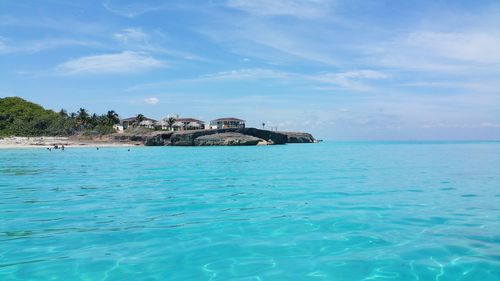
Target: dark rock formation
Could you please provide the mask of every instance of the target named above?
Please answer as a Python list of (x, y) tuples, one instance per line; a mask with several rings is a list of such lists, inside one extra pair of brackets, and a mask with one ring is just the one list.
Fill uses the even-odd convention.
[(191, 146), (195, 145), (195, 139), (199, 138), (199, 137), (208, 135), (226, 133), (238, 133), (244, 135), (252, 136), (266, 141), (272, 144), (285, 144), (287, 141), (287, 135), (277, 132), (270, 131), (253, 128), (231, 128), (229, 129), (205, 130), (182, 131), (174, 132), (170, 139), (170, 145), (179, 146)]
[(287, 143), (311, 143), (315, 142), (315, 141), (314, 137), (310, 134), (309, 133), (293, 132), (281, 132), (279, 133), (283, 134), (287, 136)]
[(314, 142), (313, 136), (307, 133), (289, 132), (279, 132), (264, 130), (253, 128), (232, 128), (228, 129), (202, 130), (177, 131), (175, 132), (157, 131), (131, 134), (124, 133), (112, 135), (112, 140), (122, 142), (127, 142), (142, 143), (147, 146), (161, 146), (165, 145), (180, 146), (211, 145), (247, 145), (266, 144), (304, 143), (310, 143)]
[(202, 136), (210, 135), (215, 134), (221, 132), (218, 130), (193, 130), (191, 131), (180, 131), (174, 132), (170, 138), (170, 140), (169, 145), (178, 146), (194, 146), (195, 144), (195, 139)]
[(173, 132), (156, 131), (158, 132), (150, 132), (142, 134), (128, 134), (124, 133), (120, 134), (115, 134), (112, 136), (112, 140), (122, 142), (139, 142), (143, 143), (147, 146), (161, 146), (165, 145), (165, 142), (169, 140)]
[(111, 137), (114, 141), (125, 142), (143, 142), (146, 140), (146, 136), (144, 135), (126, 134), (115, 134)]
[(220, 133), (201, 136), (194, 139), (194, 145), (199, 146), (222, 146), (251, 145), (255, 145), (264, 140), (252, 136), (239, 133), (229, 132), (224, 133)]
[(152, 134), (146, 137), (146, 139), (144, 143), (147, 146), (163, 146), (167, 144), (168, 145), (170, 141), (170, 137), (171, 137), (173, 133), (171, 132), (157, 132), (159, 133)]
[(267, 141), (272, 144), (283, 144), (287, 143), (287, 136), (279, 132), (264, 130), (253, 128), (241, 128), (236, 131), (237, 132), (256, 137), (264, 140)]

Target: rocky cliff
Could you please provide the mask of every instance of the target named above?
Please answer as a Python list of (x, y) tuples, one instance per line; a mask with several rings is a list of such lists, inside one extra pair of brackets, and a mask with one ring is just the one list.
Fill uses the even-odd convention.
[(287, 137), (287, 143), (311, 143), (315, 142), (315, 141), (314, 137), (310, 134), (309, 133), (295, 132), (280, 132), (281, 134), (285, 134)]
[(229, 129), (205, 130), (180, 131), (172, 132), (157, 131), (141, 134), (131, 134), (123, 133), (114, 135), (113, 140), (121, 142), (129, 142), (142, 143), (147, 146), (212, 146), (219, 145), (223, 146), (236, 145), (278, 144), (295, 143), (310, 143), (314, 142), (314, 138), (309, 133), (287, 132), (279, 132), (264, 130), (253, 128), (233, 128)]
[(237, 146), (252, 145), (256, 145), (260, 142), (263, 142), (263, 140), (259, 138), (248, 135), (245, 135), (240, 133), (230, 132), (220, 133), (202, 136), (195, 139), (193, 144), (196, 146)]

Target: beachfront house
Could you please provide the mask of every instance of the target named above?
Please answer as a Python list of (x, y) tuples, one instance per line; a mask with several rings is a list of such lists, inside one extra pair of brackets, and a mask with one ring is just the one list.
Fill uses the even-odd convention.
[(197, 119), (191, 118), (176, 118), (175, 122), (172, 127), (174, 131), (193, 130), (197, 130), (204, 129), (205, 125), (203, 121)]
[(245, 126), (245, 121), (237, 118), (231, 117), (227, 118), (221, 118), (213, 120), (210, 123), (210, 128), (213, 129), (235, 128), (244, 128)]
[(121, 124), (123, 127), (123, 129), (126, 129), (130, 127), (143, 127), (147, 128), (154, 129), (154, 125), (157, 121), (153, 119), (142, 116), (138, 118), (137, 115), (136, 117), (132, 117), (123, 119), (121, 120)]
[(154, 126), (156, 130), (172, 130), (171, 125), (168, 120), (169, 119), (164, 119), (155, 123)]
[(157, 121), (153, 119), (146, 119), (148, 120), (144, 120), (140, 122), (139, 122), (138, 126), (141, 127), (147, 128), (150, 129), (155, 129), (155, 125)]
[(123, 132), (124, 130), (124, 129), (123, 125), (119, 124), (114, 124), (113, 126), (113, 130), (114, 129), (118, 132)]

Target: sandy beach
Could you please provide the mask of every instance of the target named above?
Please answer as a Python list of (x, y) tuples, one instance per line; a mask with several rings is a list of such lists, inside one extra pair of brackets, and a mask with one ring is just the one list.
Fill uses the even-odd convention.
[(33, 148), (37, 147), (46, 148), (51, 148), (55, 146), (59, 146), (59, 147), (63, 145), (68, 148), (73, 147), (110, 147), (133, 146), (139, 145), (141, 144), (119, 142), (113, 141), (108, 138), (96, 139), (84, 139), (72, 137), (0, 137), (0, 149), (25, 148)]

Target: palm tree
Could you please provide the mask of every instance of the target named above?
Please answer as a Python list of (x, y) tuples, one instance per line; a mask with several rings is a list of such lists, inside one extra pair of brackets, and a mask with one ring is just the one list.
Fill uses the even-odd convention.
[(82, 128), (86, 126), (89, 120), (89, 115), (86, 109), (82, 108), (81, 108), (77, 111), (76, 120), (77, 118), (77, 122), (81, 129)]
[(145, 116), (142, 114), (138, 114), (136, 117), (135, 121), (134, 126), (138, 126), (141, 122), (145, 120)]
[(85, 120), (88, 119), (89, 115), (87, 110), (83, 108), (80, 108), (77, 112), (77, 118), (81, 120)]
[(66, 110), (62, 109), (61, 109), (58, 114), (60, 114), (58, 115), (64, 118), (67, 118), (68, 116), (68, 114)]
[(265, 126), (265, 125), (264, 121), (262, 124), (263, 130)]
[(113, 110), (109, 110), (111, 111), (108, 111), (106, 116), (110, 123), (110, 125), (112, 125), (120, 123), (119, 115)]
[(172, 117), (170, 117), (165, 121), (167, 121), (168, 127), (170, 130), (172, 129), (173, 125), (176, 121), (176, 118)]
[(92, 128), (96, 127), (98, 124), (98, 118), (97, 114), (93, 113), (95, 114), (92, 114), (90, 118), (88, 118), (88, 120), (87, 124)]

